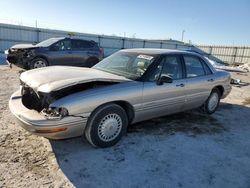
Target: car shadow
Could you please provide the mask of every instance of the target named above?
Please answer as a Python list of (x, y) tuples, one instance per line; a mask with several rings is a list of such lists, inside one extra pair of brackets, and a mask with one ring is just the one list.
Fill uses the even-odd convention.
[(226, 129), (217, 119), (212, 116), (201, 113), (199, 110), (193, 110), (189, 111), (180, 113), (153, 119), (146, 121), (134, 124), (128, 128), (128, 133), (134, 133), (132, 132), (151, 134), (159, 135), (166, 134), (173, 134), (181, 132), (187, 133), (190, 135), (192, 134), (193, 136), (197, 134), (208, 134), (219, 133), (226, 130)]
[[(140, 178), (140, 174), (147, 176), (153, 173), (146, 170), (150, 168), (150, 163), (143, 161), (143, 155), (149, 156), (153, 159), (158, 157), (158, 153), (166, 152), (176, 152), (172, 150), (170, 151), (167, 145), (172, 138), (179, 135), (184, 136), (183, 142), (188, 142), (189, 139), (196, 139), (196, 137), (203, 139), (202, 135), (211, 136), (231, 131), (231, 124), (223, 122), (226, 120), (238, 121), (238, 115), (241, 113), (250, 114), (250, 108), (246, 106), (226, 103), (222, 103), (215, 114), (211, 115), (205, 115), (196, 110), (181, 113), (154, 119), (129, 126), (127, 136), (114, 146), (109, 148), (93, 148), (85, 139), (80, 137), (71, 139), (61, 140), (50, 140), (50, 142), (60, 168), (67, 178), (77, 187), (124, 187), (128, 186), (137, 187), (146, 181)], [(168, 170), (166, 166), (165, 172), (161, 172), (164, 178)], [(126, 186), (121, 186), (121, 183), (125, 183)], [(239, 124), (236, 128), (240, 128)]]

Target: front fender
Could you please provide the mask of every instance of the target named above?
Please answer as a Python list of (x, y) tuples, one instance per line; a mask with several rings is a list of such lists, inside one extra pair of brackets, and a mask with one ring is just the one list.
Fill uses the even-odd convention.
[(92, 89), (80, 92), (78, 92), (62, 98), (54, 102), (49, 106), (52, 107), (63, 107), (67, 109), (69, 113), (69, 115), (85, 114), (89, 114), (95, 109), (101, 105), (102, 105), (109, 102), (119, 101), (123, 101), (127, 102), (132, 105), (135, 109), (139, 107), (142, 103), (142, 94), (143, 84), (142, 82), (138, 82), (132, 81), (134, 82), (129, 82), (121, 83), (109, 86), (104, 86), (106, 87)]

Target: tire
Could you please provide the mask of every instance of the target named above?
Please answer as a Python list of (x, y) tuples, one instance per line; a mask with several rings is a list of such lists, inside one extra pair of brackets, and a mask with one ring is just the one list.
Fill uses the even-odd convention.
[(221, 95), (220, 91), (216, 88), (211, 91), (210, 95), (206, 101), (203, 105), (202, 107), (202, 111), (207, 114), (211, 114), (215, 112), (217, 109), (219, 105), (220, 101)]
[(85, 130), (85, 136), (89, 143), (92, 145), (96, 147), (109, 147), (115, 145), (122, 137), (126, 132), (128, 124), (128, 120), (127, 115), (124, 109), (118, 105), (114, 104), (108, 104), (98, 108), (93, 112), (88, 121), (87, 126)]
[(48, 63), (45, 59), (41, 58), (36, 58), (32, 60), (30, 67), (30, 69), (33, 69), (40, 68), (48, 66)]

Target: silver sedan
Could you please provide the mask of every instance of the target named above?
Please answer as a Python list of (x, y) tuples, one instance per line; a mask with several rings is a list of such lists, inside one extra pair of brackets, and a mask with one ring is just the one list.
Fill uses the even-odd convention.
[(81, 68), (65, 66), (54, 66), (27, 71), (21, 74), (20, 78), (21, 84), (20, 90), (16, 91), (11, 97), (9, 103), (11, 111), (19, 121), (22, 127), (31, 132), (38, 135), (53, 139), (60, 139), (78, 136), (84, 136), (93, 146), (102, 147), (112, 146), (118, 142), (127, 130), (127, 126), (134, 123), (195, 108), (200, 108), (206, 113), (211, 114), (215, 112), (218, 107), (221, 98), (225, 98), (229, 94), (231, 90), (229, 73), (215, 70), (208, 61), (201, 56), (195, 53), (175, 50), (159, 49), (129, 49), (122, 50), (106, 58), (91, 68)]

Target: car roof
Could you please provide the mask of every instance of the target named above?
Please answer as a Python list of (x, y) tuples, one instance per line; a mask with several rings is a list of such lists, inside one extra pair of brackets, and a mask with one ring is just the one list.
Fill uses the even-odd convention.
[(141, 53), (153, 55), (157, 55), (170, 54), (190, 54), (194, 55), (193, 54), (197, 55), (197, 53), (192, 52), (188, 51), (173, 49), (166, 49), (150, 48), (135, 48), (131, 49), (124, 49), (120, 51), (126, 52), (137, 53)]
[(90, 40), (77, 37), (63, 37), (66, 39), (79, 40), (85, 41), (89, 42), (96, 43), (94, 40)]
[(76, 37), (70, 37), (66, 36), (68, 37), (53, 37), (51, 38), (60, 40), (65, 39), (69, 39), (80, 40), (89, 42), (96, 43), (95, 41), (91, 40), (84, 39)]
[(58, 39), (59, 40), (67, 38), (65, 37), (52, 37), (47, 39)]

